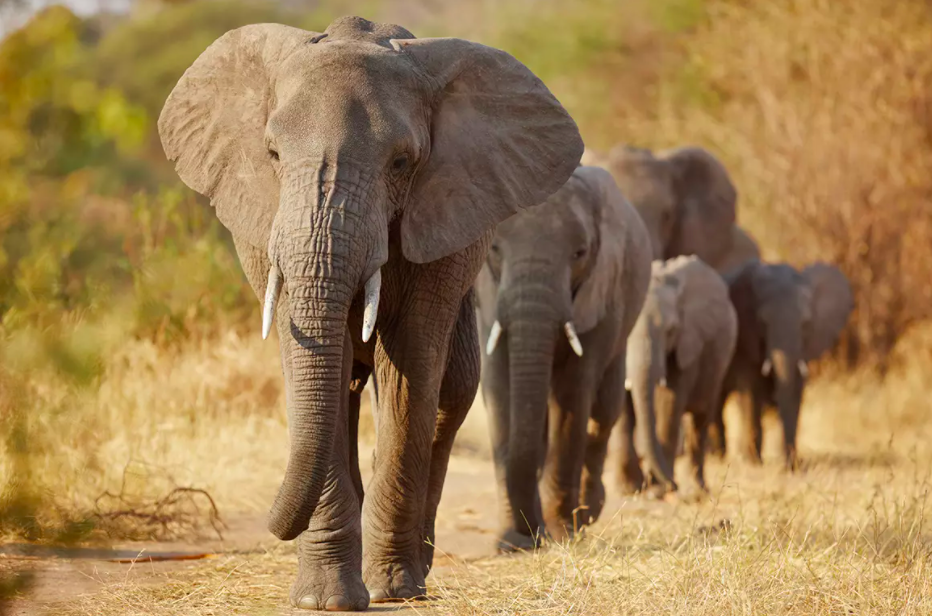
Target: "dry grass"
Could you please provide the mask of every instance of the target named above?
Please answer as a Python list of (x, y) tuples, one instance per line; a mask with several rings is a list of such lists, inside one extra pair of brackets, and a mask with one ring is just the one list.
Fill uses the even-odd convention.
[[(807, 392), (800, 437), (805, 470), (797, 475), (781, 473), (778, 464), (779, 427), (768, 422), (764, 468), (717, 462), (710, 467), (711, 500), (699, 505), (655, 503), (613, 497), (604, 519), (583, 540), (530, 555), (445, 562), (429, 581), (435, 601), (415, 606), (419, 612), (443, 614), (742, 614), (928, 614), (932, 608), (932, 539), (927, 512), (932, 484), (932, 428), (927, 418), (929, 387), (924, 363), (897, 372), (882, 382), (869, 375), (813, 383)], [(229, 336), (214, 349), (193, 349), (169, 368), (169, 362), (147, 360), (144, 353), (100, 389), (101, 400), (137, 400), (138, 412), (128, 413), (118, 431), (100, 447), (98, 463), (112, 472), (95, 474), (94, 490), (116, 480), (123, 456), (146, 454), (151, 465), (173, 469), (185, 480), (195, 479), (214, 493), (222, 510), (264, 509), (284, 463), (285, 426), (266, 406), (277, 401), (277, 390), (263, 392), (261, 373), (275, 376), (274, 355), (256, 340)], [(284, 602), (297, 565), (292, 546), (283, 545), (261, 553), (235, 554), (158, 571), (137, 582), (130, 578), (102, 581), (99, 591), (53, 607), (56, 614), (290, 614)], [(159, 397), (170, 411), (161, 415), (161, 430), (154, 430), (144, 391), (152, 386), (153, 371), (164, 383)], [(461, 444), (463, 452), (485, 442), (484, 409), (477, 403)], [(182, 420), (186, 406), (180, 402), (198, 393), (202, 411), (194, 422)], [(254, 383), (240, 391), (232, 383)], [(84, 455), (85, 449), (76, 446), (73, 456)], [(490, 481), (490, 470), (476, 481)]]

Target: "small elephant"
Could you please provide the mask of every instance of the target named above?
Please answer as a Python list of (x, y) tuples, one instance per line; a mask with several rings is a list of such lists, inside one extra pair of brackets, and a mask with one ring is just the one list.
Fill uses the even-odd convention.
[(581, 166), (559, 191), (542, 204), (505, 221), (497, 229), (487, 261), (477, 281), (482, 339), (485, 343), (481, 381), (483, 397), (488, 410), (503, 529), (498, 546), (504, 551), (533, 547), (549, 527), (554, 536), (563, 537), (598, 518), (604, 504), (603, 469), (609, 435), (624, 406), (625, 344), (643, 303), (650, 276), (651, 247), (644, 225), (605, 169)]
[[(228, 32), (207, 48), (182, 77), (165, 103), (158, 125), (163, 146), (185, 184), (210, 198), (220, 221), (230, 230), (246, 277), (263, 304), (263, 338), (276, 320), (284, 376), (291, 447), (283, 481), (270, 513), (269, 529), (282, 540), (298, 539), (298, 574), (289, 594), (296, 607), (342, 611), (364, 609), (372, 602), (421, 596), (433, 556), (434, 523), (453, 439), (478, 390), (479, 354), (472, 288), (497, 223), (559, 190), (576, 167), (584, 148), (575, 123), (540, 80), (516, 59), (499, 50), (453, 38), (417, 39), (404, 28), (347, 16), (319, 34), (277, 24), (251, 25)], [(375, 470), (363, 500), (356, 441), (361, 392), (374, 370), (379, 384)]]
[(738, 317), (738, 341), (716, 412), (712, 442), (724, 453), (723, 406), (729, 394), (737, 393), (745, 432), (741, 454), (747, 460), (759, 464), (762, 444), (761, 416), (764, 406), (775, 406), (783, 425), (786, 467), (793, 470), (797, 463), (796, 441), (799, 412), (808, 371), (807, 362), (815, 360), (834, 346), (854, 307), (852, 291), (844, 274), (834, 266), (819, 262), (799, 271), (788, 265), (751, 261), (726, 277), (732, 302)]
[(696, 147), (685, 147), (655, 154), (649, 150), (618, 144), (604, 156), (590, 150), (585, 151), (582, 162), (604, 167), (610, 171), (624, 194), (629, 199), (643, 219), (651, 237), (654, 258), (663, 260), (683, 255), (695, 255), (722, 273), (754, 257), (759, 258), (760, 252), (754, 240), (736, 225), (737, 192), (724, 166), (709, 151)]
[[(654, 429), (654, 418), (662, 452), (655, 463), (649, 464), (650, 482), (662, 490), (675, 488), (673, 468), (679, 442), (680, 423), (685, 413), (689, 413), (692, 421), (686, 423), (685, 450), (692, 467), (692, 487), (683, 490), (684, 495), (705, 492), (704, 469), (706, 425), (717, 409), (721, 388), (735, 348), (738, 323), (725, 281), (716, 271), (695, 256), (681, 257), (666, 261), (654, 261), (650, 285), (644, 307), (628, 340), (627, 375), (633, 409), (626, 409), (627, 420), (622, 420), (623, 442), (632, 443), (631, 423), (645, 421)], [(619, 480), (623, 491), (629, 493), (641, 489), (645, 484), (645, 478), (630, 445), (622, 448)]]

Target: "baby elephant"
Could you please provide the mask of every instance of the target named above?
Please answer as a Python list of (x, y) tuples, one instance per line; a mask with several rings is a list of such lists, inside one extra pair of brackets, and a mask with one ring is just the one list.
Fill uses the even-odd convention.
[(623, 408), (626, 341), (644, 301), (650, 277), (651, 246), (645, 227), (633, 207), (625, 200), (607, 170), (579, 166), (567, 183), (544, 203), (512, 217), (498, 227), (487, 262), (477, 280), (481, 330), (485, 346), (481, 377), (482, 393), (489, 413), (503, 527), (499, 549), (532, 548), (548, 526), (554, 535), (562, 537), (597, 518), (603, 506), (605, 493), (601, 479), (609, 435)]
[(691, 415), (692, 423), (686, 422), (685, 450), (692, 467), (691, 485), (683, 493), (694, 497), (705, 490), (703, 467), (706, 422), (712, 418), (735, 346), (737, 334), (737, 318), (729, 298), (727, 285), (718, 273), (695, 256), (680, 257), (666, 261), (654, 261), (649, 289), (644, 307), (628, 340), (626, 388), (630, 390), (633, 407), (627, 409), (619, 427), (621, 459), (619, 479), (622, 491), (629, 493), (641, 489), (646, 483), (634, 448), (632, 424), (645, 422), (653, 430), (655, 425), (662, 452), (651, 454), (649, 443), (639, 442), (639, 448), (645, 455), (647, 482), (655, 493), (677, 488), (673, 476), (673, 467), (679, 441), (679, 429), (684, 412)]

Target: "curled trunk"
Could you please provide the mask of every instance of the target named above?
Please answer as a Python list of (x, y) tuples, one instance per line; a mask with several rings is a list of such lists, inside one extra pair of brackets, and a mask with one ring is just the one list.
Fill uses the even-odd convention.
[(290, 231), (278, 244), (278, 259), (284, 275), (288, 291), (289, 334), (281, 339), (291, 357), (287, 397), (291, 449), (283, 481), (270, 513), (269, 530), (283, 541), (293, 539), (306, 530), (323, 491), (331, 461), (340, 407), (346, 385), (343, 381), (344, 365), (351, 350), (347, 335), (348, 311), (359, 283), (360, 264), (352, 262), (352, 235), (344, 228), (347, 209), (361, 203), (361, 196), (340, 188), (305, 183), (298, 204), (283, 202), (283, 226)]

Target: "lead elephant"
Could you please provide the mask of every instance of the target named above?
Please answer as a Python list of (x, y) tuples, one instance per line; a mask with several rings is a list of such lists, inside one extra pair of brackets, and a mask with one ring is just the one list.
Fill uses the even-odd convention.
[(564, 536), (599, 517), (605, 493), (601, 478), (609, 435), (624, 405), (625, 343), (642, 305), (650, 277), (650, 243), (643, 223), (604, 169), (581, 166), (561, 189), (544, 203), (501, 223), (495, 235), (487, 262), (477, 281), (482, 337), (487, 346), (482, 365), (482, 393), (488, 409), (503, 528), (499, 543), (501, 550), (533, 547), (548, 525), (555, 536)]
[(817, 263), (798, 271), (787, 264), (769, 264), (751, 261), (726, 277), (738, 318), (738, 340), (716, 415), (717, 436), (724, 442), (723, 405), (730, 392), (738, 395), (744, 431), (741, 453), (745, 459), (759, 464), (762, 441), (761, 417), (765, 406), (775, 406), (783, 426), (785, 463), (788, 468), (795, 468), (797, 461), (796, 442), (799, 413), (808, 371), (807, 362), (817, 359), (835, 344), (854, 306), (850, 285), (842, 272), (835, 267), (824, 263)]
[[(694, 256), (654, 262), (650, 285), (644, 307), (628, 340), (627, 371), (634, 415), (620, 426), (630, 426), (630, 419), (650, 422), (650, 430), (656, 429), (663, 451), (660, 467), (649, 465), (650, 482), (646, 482), (637, 458), (630, 448), (622, 448), (619, 481), (623, 492), (632, 493), (651, 483), (658, 492), (675, 487), (673, 468), (678, 446), (681, 420), (687, 412), (691, 421), (685, 421), (685, 450), (691, 465), (691, 479), (683, 494), (696, 496), (705, 490), (704, 467), (706, 423), (716, 413), (722, 385), (734, 351), (737, 334), (737, 320), (726, 283), (716, 271)], [(630, 429), (624, 440), (631, 442)]]
[(654, 258), (663, 260), (683, 255), (695, 255), (722, 274), (751, 258), (759, 258), (760, 252), (756, 242), (736, 224), (737, 192), (724, 166), (709, 151), (696, 147), (685, 147), (656, 154), (649, 150), (618, 144), (604, 156), (587, 149), (582, 163), (602, 166), (610, 171), (624, 194), (629, 199), (643, 219), (651, 237)]
[[(583, 148), (575, 123), (542, 83), (523, 64), (501, 51), (459, 39), (416, 39), (404, 28), (342, 17), (320, 34), (270, 23), (235, 29), (214, 42), (185, 73), (167, 100), (158, 123), (163, 146), (185, 184), (210, 197), (219, 219), (231, 231), (241, 263), (255, 294), (264, 299), (263, 337), (277, 320), (291, 441), (288, 465), (269, 517), (269, 529), (282, 540), (298, 539), (298, 576), (291, 589), (291, 602), (305, 609), (364, 610), (370, 601), (421, 596), (433, 553), (434, 522), (453, 438), (478, 388), (479, 354), (471, 287), (485, 258), (494, 225), (523, 208), (541, 202), (562, 185), (577, 166)], [(375, 471), (364, 499), (355, 445), (361, 391), (373, 368), (380, 386)]]

